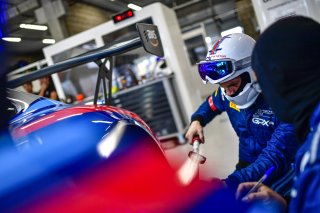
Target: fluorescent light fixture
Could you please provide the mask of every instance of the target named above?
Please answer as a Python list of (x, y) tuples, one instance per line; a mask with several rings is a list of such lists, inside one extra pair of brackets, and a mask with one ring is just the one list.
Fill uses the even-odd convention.
[(20, 42), (21, 40), (21, 38), (15, 37), (4, 37), (1, 39), (9, 42)]
[(48, 29), (48, 27), (43, 25), (39, 25), (27, 24), (20, 24), (20, 28), (35, 30), (39, 30), (44, 31)]
[(127, 5), (129, 8), (134, 10), (139, 11), (142, 9), (141, 7), (131, 3)]
[(42, 43), (47, 44), (54, 44), (55, 42), (55, 40), (53, 39), (44, 39), (43, 38)]
[(240, 26), (236, 26), (238, 27), (232, 28), (231, 29), (221, 32), (221, 35), (222, 37), (230, 34), (237, 33), (243, 33), (244, 31), (242, 27)]
[(209, 43), (209, 45), (212, 41), (211, 37), (205, 37), (206, 44), (207, 43)]

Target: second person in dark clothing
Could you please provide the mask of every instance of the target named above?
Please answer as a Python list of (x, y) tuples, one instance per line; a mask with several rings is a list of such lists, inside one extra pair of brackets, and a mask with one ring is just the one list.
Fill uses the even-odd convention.
[(53, 83), (50, 77), (49, 76), (45, 76), (40, 79), (40, 90), (38, 95), (41, 96), (55, 100), (58, 100), (58, 96), (53, 84)]

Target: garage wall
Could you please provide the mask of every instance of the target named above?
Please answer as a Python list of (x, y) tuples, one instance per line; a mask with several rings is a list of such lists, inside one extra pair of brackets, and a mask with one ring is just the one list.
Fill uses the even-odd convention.
[(68, 12), (65, 18), (66, 23), (69, 34), (69, 36), (71, 36), (81, 32), (89, 29), (98, 25), (106, 22), (110, 20), (111, 18), (111, 13), (106, 12), (106, 11), (96, 7), (86, 4), (80, 3), (76, 3), (74, 4), (68, 8)]

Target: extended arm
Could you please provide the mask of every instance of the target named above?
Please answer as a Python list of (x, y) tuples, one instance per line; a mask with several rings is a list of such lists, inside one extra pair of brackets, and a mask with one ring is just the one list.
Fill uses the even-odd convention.
[(203, 102), (197, 110), (192, 116), (191, 119), (191, 123), (189, 128), (185, 136), (189, 143), (191, 143), (192, 139), (195, 135), (198, 135), (202, 141), (206, 141), (204, 139), (203, 131), (203, 127), (208, 123), (216, 116), (221, 113), (224, 109), (220, 94), (219, 95), (216, 91), (213, 95), (208, 97), (206, 101)]
[[(227, 185), (233, 188), (236, 188), (238, 184), (243, 183), (241, 182), (255, 181), (259, 180), (263, 175), (266, 170), (273, 166), (275, 167), (275, 169), (266, 183), (275, 181), (276, 179), (280, 179), (284, 174), (290, 168), (291, 164), (294, 160), (295, 154), (299, 147), (295, 134), (293, 126), (285, 123), (280, 122), (274, 131), (271, 137), (266, 146), (259, 155), (255, 161), (245, 168), (237, 171), (228, 176), (226, 180)], [(253, 136), (248, 140), (255, 140), (249, 144), (256, 144), (259, 142)]]

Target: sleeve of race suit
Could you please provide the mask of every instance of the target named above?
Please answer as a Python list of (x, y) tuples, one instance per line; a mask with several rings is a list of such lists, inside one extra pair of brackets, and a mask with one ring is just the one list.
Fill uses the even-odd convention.
[[(236, 189), (239, 184), (243, 182), (258, 181), (272, 165), (275, 169), (265, 183), (268, 185), (268, 183), (274, 182), (282, 178), (285, 174), (291, 167), (291, 165), (294, 161), (295, 155), (300, 146), (295, 134), (294, 128), (292, 125), (282, 122), (281, 121), (274, 131), (271, 137), (266, 146), (255, 161), (245, 168), (236, 171), (229, 175), (225, 181), (227, 185), (231, 188)], [(250, 144), (258, 143), (258, 141), (252, 141)], [(255, 140), (253, 137), (248, 140)]]
[(225, 110), (224, 107), (222, 96), (220, 88), (217, 89), (217, 90), (202, 103), (196, 111), (191, 117), (191, 122), (196, 120), (200, 122), (201, 126), (205, 126), (215, 117), (220, 114)]
[(312, 213), (319, 212), (320, 206), (320, 171), (320, 123), (313, 128), (313, 129), (302, 146), (297, 155), (296, 162), (296, 170), (297, 178), (294, 184), (291, 202), (289, 212), (305, 212)]

